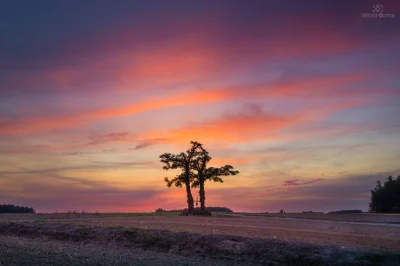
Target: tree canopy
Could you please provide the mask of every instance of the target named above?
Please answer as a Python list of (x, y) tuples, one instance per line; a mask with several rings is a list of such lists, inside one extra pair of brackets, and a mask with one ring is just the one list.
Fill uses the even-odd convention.
[(371, 200), (369, 206), (371, 212), (382, 213), (400, 213), (400, 175), (395, 179), (390, 175), (383, 185), (378, 179), (376, 186), (371, 190)]

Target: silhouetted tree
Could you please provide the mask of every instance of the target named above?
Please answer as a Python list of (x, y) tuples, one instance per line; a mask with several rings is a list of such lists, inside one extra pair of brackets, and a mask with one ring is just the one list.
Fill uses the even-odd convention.
[(213, 167), (207, 168), (207, 164), (211, 159), (208, 152), (202, 146), (202, 151), (200, 155), (196, 159), (192, 161), (192, 168), (198, 172), (193, 175), (192, 187), (195, 188), (199, 187), (200, 203), (201, 203), (200, 210), (201, 214), (205, 212), (205, 182), (208, 180), (223, 183), (221, 176), (235, 175), (239, 174), (239, 171), (235, 170), (232, 166), (228, 165), (223, 166), (219, 168), (215, 168)]
[(163, 168), (164, 170), (177, 169), (182, 169), (182, 173), (176, 176), (174, 179), (170, 180), (166, 177), (164, 180), (170, 188), (172, 184), (176, 184), (174, 185), (181, 188), (184, 183), (186, 189), (188, 208), (188, 212), (189, 214), (193, 213), (194, 206), (194, 202), (192, 194), (190, 185), (192, 180), (191, 165), (192, 161), (201, 153), (202, 148), (202, 144), (191, 140), (191, 147), (185, 152), (178, 154), (165, 153), (160, 156), (160, 162), (165, 164)]
[(399, 175), (395, 181), (392, 176), (389, 176), (387, 180), (383, 184), (378, 180), (376, 185), (371, 191), (371, 200), (369, 206), (370, 212), (385, 213), (400, 213), (400, 177)]
[[(173, 184), (175, 187), (182, 188), (182, 184), (186, 184), (186, 174), (184, 170), (183, 172), (175, 176), (174, 178), (170, 179), (167, 177), (164, 178), (164, 180), (167, 184), (167, 187), (171, 187)], [(194, 173), (191, 171), (189, 171), (189, 184), (193, 182), (194, 177)]]

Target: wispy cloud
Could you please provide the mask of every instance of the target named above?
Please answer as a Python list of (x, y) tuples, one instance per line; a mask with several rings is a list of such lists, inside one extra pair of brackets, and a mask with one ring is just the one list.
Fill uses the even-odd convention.
[(135, 147), (130, 149), (131, 150), (138, 150), (146, 148), (157, 144), (164, 143), (170, 141), (166, 138), (155, 138), (151, 139), (146, 139), (139, 142)]
[(315, 183), (318, 182), (325, 180), (321, 178), (316, 178), (318, 179), (301, 180), (297, 179), (287, 180), (282, 181), (282, 185), (285, 186), (302, 186)]
[(69, 166), (69, 165), (57, 167), (53, 167), (47, 168), (42, 167), (39, 169), (33, 169), (31, 170), (20, 167), (22, 169), (18, 171), (0, 171), (0, 174), (7, 175), (29, 174), (48, 173), (53, 173), (69, 171), (86, 171), (95, 170), (97, 171), (102, 169), (123, 168), (129, 168), (133, 167), (140, 168), (147, 167), (153, 164), (153, 162), (111, 162), (95, 161), (91, 161), (90, 164), (75, 165)]
[[(364, 94), (366, 91), (353, 91), (343, 90), (339, 95), (335, 86), (350, 84), (366, 78), (366, 75), (346, 75), (325, 75), (317, 77), (307, 77), (302, 79), (273, 81), (254, 85), (204, 88), (200, 90), (180, 91), (161, 98), (155, 97), (148, 99), (144, 99), (134, 104), (104, 108), (100, 108), (64, 115), (23, 118), (15, 120), (6, 119), (5, 126), (0, 129), (0, 134), (15, 134), (42, 131), (52, 129), (64, 129), (74, 125), (77, 127), (84, 125), (90, 121), (96, 119), (104, 119), (123, 116), (133, 115), (153, 110), (158, 110), (176, 106), (187, 106), (191, 105), (242, 99), (268, 99), (272, 97), (299, 98), (297, 97), (314, 98), (320, 98), (329, 97), (338, 98), (343, 97), (347, 94), (354, 97)], [(111, 135), (109, 136), (101, 136), (105, 138), (122, 137), (118, 135)], [(385, 93), (385, 89), (379, 89), (379, 93)], [(96, 140), (92, 143), (97, 144)], [(314, 93), (316, 89), (318, 93)]]
[(52, 175), (44, 179), (39, 179), (34, 182), (28, 179), (19, 179), (18, 190), (18, 194), (12, 193), (16, 186), (14, 181), (15, 177), (7, 183), (8, 190), (2, 190), (2, 201), (27, 206), (33, 206), (38, 212), (47, 212), (75, 210), (79, 211), (83, 210), (88, 211), (146, 211), (156, 208), (157, 204), (165, 195), (168, 191), (142, 187), (138, 189), (123, 189), (112, 186), (103, 182), (89, 180), (81, 178), (74, 178), (56, 175)]
[(334, 105), (316, 106), (291, 114), (268, 113), (263, 110), (261, 105), (256, 105), (246, 106), (233, 113), (228, 113), (218, 118), (198, 123), (194, 123), (181, 128), (164, 132), (146, 132), (145, 135), (157, 137), (168, 136), (169, 140), (174, 141), (187, 142), (193, 139), (201, 139), (204, 141), (219, 141), (224, 142), (228, 141), (245, 142), (258, 140), (262, 139), (266, 140), (279, 139), (280, 137), (279, 131), (298, 124), (306, 125), (312, 123), (316, 123), (321, 120), (326, 116), (337, 111), (349, 108), (359, 103), (347, 102)]
[(93, 141), (88, 142), (87, 145), (94, 145), (103, 144), (116, 141), (123, 141), (127, 139), (127, 137), (131, 134), (128, 132), (112, 132), (114, 133), (103, 134), (103, 135), (89, 137)]

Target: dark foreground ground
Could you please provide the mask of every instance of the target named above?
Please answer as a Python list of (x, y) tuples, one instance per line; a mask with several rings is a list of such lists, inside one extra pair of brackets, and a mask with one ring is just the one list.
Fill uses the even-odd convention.
[(15, 236), (1, 236), (0, 245), (0, 265), (20, 266), (19, 265), (29, 266), (34, 265), (55, 265), (53, 266), (75, 265), (157, 265), (155, 266), (168, 265), (243, 265), (243, 263), (227, 260), (216, 259), (198, 256), (192, 256), (190, 257), (167, 253), (158, 252), (136, 248), (131, 248), (115, 245), (111, 245), (83, 242), (51, 240), (47, 238), (39, 238), (33, 239)]
[(142, 217), (97, 218), (43, 219), (30, 220), (12, 219), (0, 219), (0, 265), (390, 265), (400, 265), (400, 227), (393, 225), (377, 225), (337, 222), (295, 220), (266, 217)]

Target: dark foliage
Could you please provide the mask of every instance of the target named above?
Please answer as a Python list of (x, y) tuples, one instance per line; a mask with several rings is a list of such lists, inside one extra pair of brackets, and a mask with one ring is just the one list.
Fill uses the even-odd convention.
[(35, 211), (33, 208), (29, 207), (21, 206), (17, 206), (9, 204), (5, 205), (0, 205), (0, 213), (35, 213)]
[[(205, 210), (207, 212), (232, 212), (234, 211), (226, 207), (213, 206), (211, 207), (206, 207)], [(187, 212), (187, 209), (168, 210), (166, 210), (161, 208), (157, 208), (155, 212)], [(197, 212), (201, 209), (199, 208), (194, 208), (194, 212)]]
[(201, 208), (194, 208), (192, 213), (189, 213), (187, 209), (185, 209), (178, 215), (181, 216), (197, 215), (200, 216), (212, 216), (212, 213), (206, 210), (202, 210)]
[(382, 186), (381, 181), (377, 181), (377, 185), (371, 190), (371, 201), (369, 207), (371, 212), (382, 213), (400, 213), (400, 175), (395, 179), (391, 176), (389, 176)]
[(363, 213), (363, 211), (361, 210), (340, 210), (338, 211), (332, 211), (328, 213), (331, 214), (344, 214), (359, 213)]
[(215, 212), (232, 212), (234, 211), (226, 207), (213, 206), (211, 207), (206, 207), (206, 211)]

